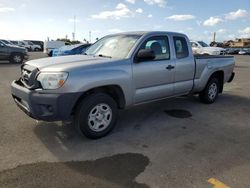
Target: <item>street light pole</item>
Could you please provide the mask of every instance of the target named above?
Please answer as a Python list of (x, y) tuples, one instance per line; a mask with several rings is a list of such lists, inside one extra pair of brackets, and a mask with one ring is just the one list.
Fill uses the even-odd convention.
[(75, 41), (76, 33), (76, 16), (74, 16), (74, 28), (73, 37), (73, 41)]

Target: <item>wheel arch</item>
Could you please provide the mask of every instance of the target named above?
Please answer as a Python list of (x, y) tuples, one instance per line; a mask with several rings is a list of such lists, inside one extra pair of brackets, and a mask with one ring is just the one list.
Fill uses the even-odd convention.
[(217, 78), (219, 81), (220, 85), (219, 89), (219, 93), (222, 93), (223, 92), (224, 82), (224, 71), (223, 70), (219, 70), (215, 72), (210, 76), (210, 77), (208, 81), (208, 83), (210, 79), (211, 80), (213, 78)]
[(75, 104), (72, 110), (72, 114), (74, 114), (78, 105), (79, 105), (82, 100), (83, 100), (88, 96), (95, 93), (105, 93), (107, 94), (114, 99), (117, 104), (118, 108), (120, 109), (124, 109), (126, 105), (126, 101), (124, 93), (122, 89), (119, 85), (104, 85), (106, 86), (101, 86), (90, 89), (82, 93), (82, 94), (78, 99)]

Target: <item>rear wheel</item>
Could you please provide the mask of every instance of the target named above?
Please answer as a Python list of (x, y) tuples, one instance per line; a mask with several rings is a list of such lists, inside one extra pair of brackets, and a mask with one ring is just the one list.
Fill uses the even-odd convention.
[(24, 58), (22, 54), (18, 53), (15, 53), (11, 55), (10, 60), (11, 63), (22, 63)]
[(108, 95), (104, 93), (96, 93), (98, 94), (93, 94), (85, 98), (79, 105), (76, 112), (75, 119), (75, 125), (77, 130), (80, 134), (84, 135), (89, 138), (94, 139), (100, 138), (108, 134), (114, 127), (116, 122), (118, 109), (117, 111), (117, 105), (113, 98)]
[(218, 78), (213, 78), (211, 79), (210, 79), (205, 88), (199, 95), (201, 101), (206, 104), (210, 104), (215, 102), (218, 96), (219, 90), (220, 85), (219, 82)]

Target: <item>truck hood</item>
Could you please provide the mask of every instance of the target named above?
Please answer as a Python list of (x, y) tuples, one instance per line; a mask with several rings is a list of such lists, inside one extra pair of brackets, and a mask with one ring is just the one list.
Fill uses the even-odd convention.
[(110, 62), (113, 60), (108, 58), (90, 56), (84, 55), (72, 55), (70, 56), (62, 56), (45, 58), (33, 60), (29, 61), (24, 64), (27, 64), (36, 67), (41, 70), (41, 69), (48, 68), (53, 68), (51, 69), (57, 68), (61, 69), (61, 70), (70, 68), (86, 66), (91, 65), (93, 65), (105, 62)]

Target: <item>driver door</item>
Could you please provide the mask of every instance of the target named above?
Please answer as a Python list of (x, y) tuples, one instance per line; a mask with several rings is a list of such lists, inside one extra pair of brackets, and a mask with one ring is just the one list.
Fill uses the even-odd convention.
[(167, 36), (159, 36), (155, 37), (152, 37), (146, 40), (139, 49), (150, 49), (154, 51), (155, 56), (156, 56), (154, 60), (145, 61), (139, 62), (133, 62), (133, 78), (135, 90), (135, 96), (134, 101), (136, 104), (146, 102), (152, 100), (168, 97), (174, 95), (174, 85), (175, 61), (171, 60), (170, 53), (169, 40)]

